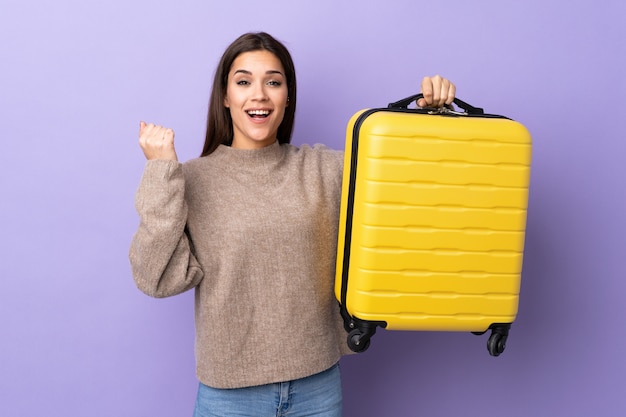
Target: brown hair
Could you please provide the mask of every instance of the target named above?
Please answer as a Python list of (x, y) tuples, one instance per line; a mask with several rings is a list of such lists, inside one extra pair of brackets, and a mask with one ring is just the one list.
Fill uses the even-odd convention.
[(201, 156), (206, 156), (210, 154), (221, 144), (230, 145), (233, 139), (233, 127), (229, 109), (224, 106), (228, 77), (233, 62), (242, 53), (261, 50), (265, 50), (274, 54), (280, 61), (284, 69), (287, 83), (289, 104), (286, 108), (284, 116), (277, 132), (277, 139), (279, 143), (289, 143), (293, 129), (296, 106), (296, 79), (295, 68), (290, 53), (284, 45), (267, 33), (259, 32), (245, 34), (236, 39), (225, 51), (219, 63), (215, 73), (209, 104), (205, 142)]

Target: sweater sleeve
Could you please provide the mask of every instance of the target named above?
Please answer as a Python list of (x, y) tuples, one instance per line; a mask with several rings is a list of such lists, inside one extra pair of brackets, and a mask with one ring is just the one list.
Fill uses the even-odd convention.
[(182, 164), (176, 161), (154, 160), (147, 162), (135, 198), (135, 205), (140, 218), (139, 227), (132, 239), (129, 254), (132, 273), (137, 287), (149, 296), (160, 298), (176, 295), (196, 286), (203, 279), (203, 272), (194, 254), (193, 249), (185, 229), (187, 218), (187, 204), (185, 200), (185, 183), (182, 170)]

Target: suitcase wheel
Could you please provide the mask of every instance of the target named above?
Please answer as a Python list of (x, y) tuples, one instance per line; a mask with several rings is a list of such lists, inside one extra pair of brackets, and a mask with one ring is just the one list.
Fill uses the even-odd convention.
[(505, 350), (506, 346), (507, 335), (497, 331), (496, 332), (495, 328), (488, 340), (487, 345), (488, 350), (490, 354), (495, 357), (499, 356)]
[(370, 337), (364, 334), (358, 329), (353, 329), (349, 334), (347, 340), (348, 346), (353, 352), (360, 353), (365, 351), (369, 348), (370, 344)]

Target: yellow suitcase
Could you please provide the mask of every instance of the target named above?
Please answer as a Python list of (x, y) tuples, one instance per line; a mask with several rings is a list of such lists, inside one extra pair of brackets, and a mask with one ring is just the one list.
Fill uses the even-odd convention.
[(531, 153), (531, 137), (524, 125), (502, 116), (489, 114), (458, 99), (454, 103), (463, 110), (458, 112), (445, 109), (410, 109), (408, 104), (420, 97), (415, 95), (391, 104), (387, 107), (360, 111), (351, 118), (347, 128), (335, 291), (349, 335), (347, 343), (353, 351), (360, 352), (368, 348), (377, 326), (392, 330), (464, 331), (482, 334), (492, 329), (487, 345), (490, 355), (497, 356), (504, 350), (510, 327), (517, 315), (526, 221)]

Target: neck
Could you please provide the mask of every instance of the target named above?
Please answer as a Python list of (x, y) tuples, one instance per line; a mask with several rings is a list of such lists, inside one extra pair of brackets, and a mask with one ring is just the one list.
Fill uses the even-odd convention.
[(255, 149), (261, 149), (271, 145), (277, 142), (277, 138), (268, 139), (260, 141), (239, 141), (235, 138), (232, 143), (230, 147), (237, 149), (246, 149), (250, 150)]

